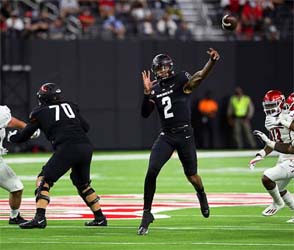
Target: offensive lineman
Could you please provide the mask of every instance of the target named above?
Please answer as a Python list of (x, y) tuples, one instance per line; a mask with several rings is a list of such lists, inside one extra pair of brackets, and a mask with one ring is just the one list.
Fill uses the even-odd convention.
[[(294, 171), (293, 164), (294, 154), (283, 149), (288, 148), (283, 145), (288, 145), (293, 141), (294, 137), (293, 115), (290, 114), (290, 108), (287, 115), (283, 110), (285, 99), (283, 94), (277, 90), (271, 90), (266, 93), (263, 101), (264, 111), (266, 114), (265, 127), (270, 133), (271, 140), (263, 133), (257, 130), (253, 133), (267, 143), (265, 147), (257, 153), (255, 158), (249, 162), (252, 168), (255, 164), (255, 163), (263, 159), (263, 158), (274, 150), (282, 152), (279, 156), (279, 158), (275, 166), (266, 170), (262, 178), (262, 182), (264, 186), (273, 199), (273, 203), (266, 208), (262, 213), (265, 216), (272, 216), (285, 206), (285, 204), (292, 210), (294, 210), (294, 201), (286, 187), (290, 181), (294, 176)], [(291, 119), (291, 121), (287, 120)]]
[(36, 214), (32, 220), (19, 225), (21, 229), (41, 228), (45, 228), (47, 225), (45, 214), (46, 208), (50, 201), (49, 191), (53, 184), (69, 170), (71, 169), (70, 177), (74, 186), (76, 186), (78, 192), (81, 197), (94, 214), (94, 220), (84, 224), (87, 226), (107, 226), (107, 221), (101, 210), (99, 202), (99, 198), (90, 184), (90, 166), (93, 149), (91, 144), (85, 133), (89, 130), (89, 126), (79, 113), (78, 106), (72, 103), (62, 100), (61, 89), (54, 83), (46, 83), (41, 86), (37, 94), (39, 102), (39, 106), (32, 111), (28, 125), (19, 133), (12, 132), (9, 136), (10, 142), (24, 142), (39, 128), (43, 131), (47, 138), (53, 145), (54, 153), (42, 169), (39, 175), (40, 182), (38, 187), (35, 192), (36, 198)]
[[(0, 186), (9, 192), (9, 197), (10, 215), (9, 224), (19, 224), (27, 221), (20, 215), (19, 209), (21, 204), (22, 195), (24, 186), (20, 179), (8, 165), (4, 161), (2, 157), (4, 155), (8, 152), (3, 146), (3, 141), (5, 137), (6, 133), (5, 128), (12, 128), (23, 129), (26, 125), (26, 123), (12, 116), (10, 109), (6, 106), (0, 106)], [(39, 136), (38, 132), (32, 137), (36, 138)]]
[(156, 179), (162, 167), (170, 158), (174, 150), (176, 149), (184, 169), (185, 174), (189, 182), (193, 185), (200, 203), (202, 215), (206, 218), (209, 217), (209, 207), (201, 178), (197, 173), (197, 164), (196, 151), (190, 119), (191, 119), (190, 101), (192, 92), (207, 76), (219, 58), (218, 52), (211, 48), (207, 51), (210, 57), (206, 65), (192, 76), (187, 72), (174, 73), (172, 60), (168, 55), (160, 54), (154, 57), (151, 68), (156, 80), (151, 81), (150, 76), (150, 71), (143, 71), (142, 76), (144, 87), (144, 97), (142, 105), (142, 116), (146, 118), (150, 115), (156, 106), (159, 114), (162, 128), (161, 132), (157, 139), (154, 143), (152, 149), (149, 162), (148, 170), (146, 174), (144, 188), (144, 203), (142, 220), (137, 233), (139, 235), (143, 235), (147, 234), (149, 225), (153, 222), (154, 218), (151, 212), (151, 208), (156, 188)]

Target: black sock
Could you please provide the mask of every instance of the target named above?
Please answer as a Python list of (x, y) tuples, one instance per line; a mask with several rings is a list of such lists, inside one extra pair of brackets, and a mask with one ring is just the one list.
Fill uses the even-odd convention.
[(202, 189), (195, 188), (196, 192), (201, 195), (202, 194), (204, 193), (204, 187), (202, 187)]
[(95, 219), (100, 219), (101, 217), (105, 217), (104, 216), (101, 209), (100, 209), (96, 211), (93, 211), (94, 215), (95, 215)]
[(38, 208), (36, 209), (36, 213), (35, 217), (39, 219), (42, 218), (44, 218), (45, 217), (46, 209), (42, 208)]
[(152, 173), (147, 173), (145, 180), (144, 187), (144, 203), (143, 210), (149, 212), (151, 211), (152, 204), (156, 188), (156, 175)]

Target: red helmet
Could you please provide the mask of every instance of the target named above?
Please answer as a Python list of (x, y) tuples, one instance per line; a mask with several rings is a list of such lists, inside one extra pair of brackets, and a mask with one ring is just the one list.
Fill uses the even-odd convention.
[(287, 98), (284, 104), (284, 109), (288, 111), (294, 111), (294, 92), (290, 94)]
[(285, 100), (285, 96), (278, 90), (269, 90), (265, 95), (263, 101), (263, 108), (266, 115), (276, 116), (281, 113)]

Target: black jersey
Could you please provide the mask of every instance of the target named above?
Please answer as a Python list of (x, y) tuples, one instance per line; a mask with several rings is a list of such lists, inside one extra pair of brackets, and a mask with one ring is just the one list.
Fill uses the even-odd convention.
[[(154, 102), (159, 114), (162, 128), (169, 128), (178, 127), (187, 124), (189, 125), (191, 122), (191, 110), (190, 103), (191, 95), (184, 93), (183, 88), (186, 83), (187, 83), (191, 76), (188, 72), (183, 71), (178, 73), (173, 76), (166, 79), (160, 80), (152, 87), (151, 93), (149, 97), (149, 102), (152, 101)], [(143, 114), (144, 106), (148, 100), (145, 99), (143, 103), (142, 110), (142, 115), (146, 117), (146, 116), (150, 115)]]
[(28, 140), (33, 133), (35, 131), (39, 128), (43, 131), (47, 139), (52, 143), (53, 147), (64, 143), (68, 144), (81, 143), (89, 143), (89, 140), (85, 133), (90, 129), (88, 123), (83, 119), (79, 113), (78, 106), (70, 102), (61, 102), (50, 105), (42, 105), (37, 107), (31, 112), (30, 117), (30, 121), (23, 131), (11, 137), (11, 142), (22, 142)]

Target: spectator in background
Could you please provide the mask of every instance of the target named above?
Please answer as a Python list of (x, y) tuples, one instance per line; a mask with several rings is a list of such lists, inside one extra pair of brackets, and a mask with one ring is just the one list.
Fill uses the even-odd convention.
[(7, 30), (6, 19), (2, 14), (1, 12), (0, 15), (0, 32), (3, 33), (1, 32), (6, 32)]
[(191, 31), (188, 26), (188, 23), (185, 21), (180, 21), (180, 24), (179, 22), (178, 27), (175, 34), (175, 39), (183, 41), (189, 41), (193, 40), (193, 36)]
[(264, 38), (269, 41), (274, 41), (279, 40), (280, 36), (280, 33), (277, 28), (273, 23), (271, 18), (267, 17), (264, 20)]
[(261, 34), (263, 15), (263, 10), (260, 1), (251, 0), (247, 0), (247, 1), (244, 6), (241, 15), (241, 22), (240, 39), (243, 40), (261, 40)]
[(33, 20), (31, 25), (30, 30), (36, 38), (45, 39), (47, 39), (49, 36), (49, 26), (51, 22), (51, 21), (49, 18), (49, 14), (46, 10), (42, 10), (37, 19)]
[(102, 17), (103, 18), (102, 29), (101, 35), (103, 39), (114, 39), (112, 38), (124, 39), (125, 37), (126, 30), (124, 24), (118, 19), (114, 16), (114, 9), (107, 8), (103, 13), (100, 13), (104, 15), (100, 17)]
[(151, 10), (153, 16), (155, 20), (157, 20), (161, 19), (164, 14), (165, 14), (165, 10), (167, 6), (167, 2), (163, 0), (148, 0), (148, 5)]
[(89, 8), (85, 7), (83, 7), (81, 12), (78, 18), (79, 18), (80, 22), (81, 22), (82, 28), (84, 34), (90, 33), (90, 29), (92, 25), (93, 26), (95, 22), (95, 18), (92, 14)]
[(115, 4), (114, 0), (97, 0), (98, 2), (98, 7), (100, 16), (102, 17), (106, 16), (109, 12), (114, 13), (115, 5)]
[(23, 20), (19, 17), (19, 11), (17, 10), (13, 10), (11, 13), (11, 17), (10, 17), (6, 20), (6, 24), (7, 32), (11, 35), (16, 36), (20, 36), (22, 31), (24, 30), (24, 24)]
[(222, 0), (220, 1), (220, 5), (224, 10), (224, 14), (228, 14), (232, 15), (237, 16), (239, 17), (241, 13), (243, 7), (246, 1), (247, 0)]
[(176, 29), (177, 31), (177, 26), (176, 22), (172, 19), (170, 15), (166, 13), (157, 23), (156, 26), (158, 33), (161, 36), (159, 37), (171, 38), (175, 37)]
[(166, 11), (171, 17), (174, 21), (179, 22), (181, 20), (183, 20), (183, 14), (180, 7), (177, 2), (176, 0), (167, 0), (167, 6)]
[(78, 0), (60, 0), (59, 5), (60, 12), (60, 16), (63, 18), (69, 15), (70, 14), (76, 14), (80, 11), (79, 4)]
[(199, 144), (200, 147), (205, 148), (213, 149), (215, 147), (214, 144), (214, 122), (218, 109), (218, 104), (212, 97), (211, 91), (207, 91), (205, 94), (204, 98), (199, 101), (198, 108), (199, 112), (201, 116), (201, 125), (200, 130), (198, 134), (198, 137), (200, 141)]
[(59, 17), (58, 17), (50, 24), (49, 29), (49, 35), (50, 39), (56, 40), (59, 39), (63, 39), (65, 34), (66, 29), (64, 25), (63, 20)]
[(245, 147), (243, 136), (244, 135), (250, 148), (256, 148), (256, 142), (252, 134), (250, 121), (253, 116), (254, 112), (254, 106), (249, 96), (243, 94), (243, 91), (241, 87), (236, 87), (234, 95), (230, 98), (227, 110), (227, 116), (229, 125), (233, 128), (233, 135), (237, 148), (241, 149)]
[(139, 35), (146, 34), (146, 35), (154, 33), (152, 25), (152, 17), (151, 12), (146, 3), (142, 1), (137, 0), (132, 3), (130, 13), (133, 23), (133, 33), (137, 35)]

